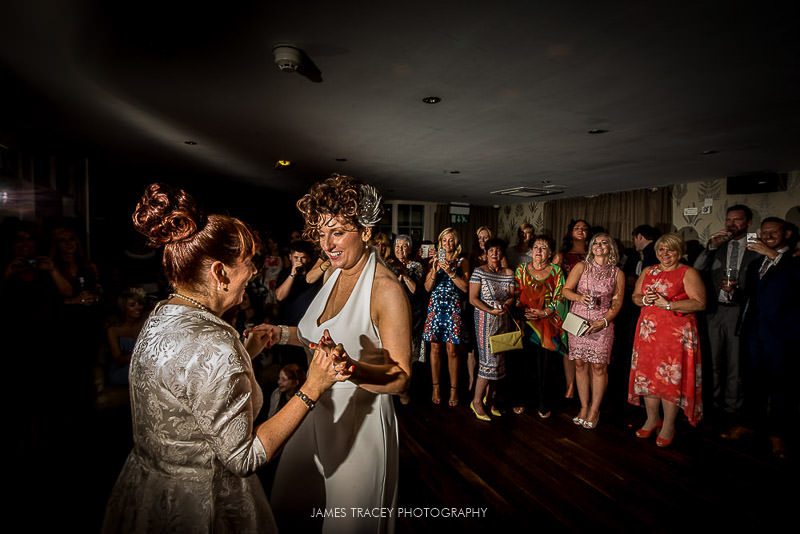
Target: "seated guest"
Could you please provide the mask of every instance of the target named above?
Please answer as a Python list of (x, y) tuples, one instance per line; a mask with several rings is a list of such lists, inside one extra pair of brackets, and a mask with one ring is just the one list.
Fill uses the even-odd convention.
[(268, 414), (269, 419), (288, 403), (298, 390), (300, 386), (305, 380), (305, 371), (296, 364), (287, 364), (279, 370), (277, 386), (271, 393)]

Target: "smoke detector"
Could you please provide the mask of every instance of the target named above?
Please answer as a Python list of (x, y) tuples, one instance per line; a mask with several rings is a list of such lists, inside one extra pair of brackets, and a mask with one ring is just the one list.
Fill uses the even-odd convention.
[(284, 72), (295, 72), (299, 67), (301, 60), (301, 53), (299, 49), (290, 45), (276, 45), (273, 49), (274, 61), (279, 69)]

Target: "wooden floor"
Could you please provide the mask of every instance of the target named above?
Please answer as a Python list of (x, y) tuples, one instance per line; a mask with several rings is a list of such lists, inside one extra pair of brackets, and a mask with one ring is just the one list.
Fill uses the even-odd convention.
[[(606, 400), (597, 430), (587, 431), (571, 423), (576, 408), (566, 405), (544, 421), (535, 414), (507, 415), (488, 423), (474, 419), (464, 398), (459, 407), (432, 406), (425, 379), (418, 380), (409, 406), (398, 406), (401, 452), (398, 508), (405, 512), (397, 521), (397, 533), (491, 532), (512, 523), (526, 525), (520, 532), (579, 531), (628, 531), (677, 532), (697, 528), (763, 531), (796, 517), (798, 473), (796, 462), (771, 460), (766, 442), (724, 443), (707, 424), (693, 429), (683, 422), (672, 448), (658, 449), (653, 440), (639, 440), (632, 434), (643, 420), (643, 411), (612, 395)], [(79, 532), (98, 531), (106, 499), (130, 447), (130, 422), (126, 407), (98, 411), (83, 428), (71, 424), (69, 433), (53, 432), (33, 466), (20, 462), (26, 476), (20, 488), (19, 512), (36, 526), (76, 527)], [(487, 517), (461, 518), (440, 516), (461, 514), (485, 507)], [(24, 495), (26, 491), (36, 496), (35, 501)]]
[(653, 440), (636, 439), (634, 433), (644, 420), (644, 410), (627, 404), (619, 397), (606, 399), (599, 426), (591, 432), (571, 423), (578, 409), (568, 404), (544, 421), (535, 412), (521, 415), (507, 414), (488, 423), (476, 419), (467, 407), (468, 400), (457, 407), (431, 405), (428, 391), (416, 391), (411, 405), (398, 408), (401, 447), (399, 507), (460, 508), (487, 507), (486, 519), (399, 519), (398, 532), (440, 532), (451, 527), (470, 532), (493, 531), (500, 522), (529, 525), (522, 531), (635, 531), (678, 532), (693, 527), (760, 531), (790, 521), (796, 516), (797, 466), (793, 461), (771, 459), (767, 443), (757, 440), (733, 443), (723, 441), (712, 427), (701, 424), (696, 430), (683, 423), (671, 448), (659, 449)]

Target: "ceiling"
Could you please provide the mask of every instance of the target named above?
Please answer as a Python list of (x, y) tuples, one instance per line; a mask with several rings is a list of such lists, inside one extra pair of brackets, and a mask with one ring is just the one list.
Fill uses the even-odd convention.
[[(491, 205), (525, 201), (489, 194), (493, 190), (546, 183), (566, 188), (559, 198), (717, 178), (755, 171), (800, 169), (800, 47), (796, 8), (770, 6), (770, 2), (705, 1), (679, 2), (404, 1), (252, 2), (207, 3), (179, 1), (4, 0), (0, 9), (0, 74), (8, 87), (0, 105), (0, 128), (48, 133), (91, 155), (156, 173), (194, 173), (255, 184), (294, 194), (332, 172), (349, 173), (379, 186), (387, 198)], [(274, 44), (289, 43), (303, 49), (321, 73), (322, 82), (278, 70), (271, 55)], [(285, 171), (273, 168), (277, 159), (291, 159), (295, 164)], [(439, 104), (422, 103), (428, 95), (442, 98)]]

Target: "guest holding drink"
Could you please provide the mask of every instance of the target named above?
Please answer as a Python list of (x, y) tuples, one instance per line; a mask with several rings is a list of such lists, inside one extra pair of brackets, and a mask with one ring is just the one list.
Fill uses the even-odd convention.
[[(632, 301), (642, 308), (637, 326), (632, 356), (628, 400), (632, 404), (639, 405), (643, 396), (648, 419), (636, 433), (637, 438), (647, 438), (658, 431), (656, 443), (659, 447), (667, 447), (672, 443), (675, 433), (675, 423), (679, 408), (683, 409), (691, 424), (695, 426), (702, 416), (701, 377), (701, 365), (695, 313), (705, 308), (705, 291), (698, 271), (679, 262), (684, 252), (684, 243), (679, 235), (670, 232), (656, 241), (656, 252), (660, 263), (644, 270), (637, 281)], [(663, 407), (663, 420), (658, 412)]]
[[(599, 411), (608, 382), (607, 370), (614, 340), (614, 320), (621, 309), (624, 293), (625, 281), (624, 274), (617, 266), (618, 252), (615, 242), (608, 234), (599, 233), (592, 238), (586, 260), (575, 265), (571, 271), (563, 289), (563, 295), (572, 302), (571, 312), (591, 322), (589, 330), (582, 336), (568, 334), (569, 358), (575, 361), (577, 383), (581, 406), (580, 411), (572, 422), (587, 429), (595, 429), (599, 421)], [(591, 364), (591, 380), (589, 370)]]

